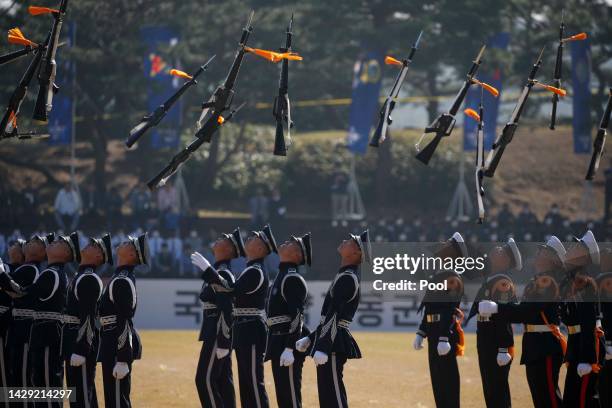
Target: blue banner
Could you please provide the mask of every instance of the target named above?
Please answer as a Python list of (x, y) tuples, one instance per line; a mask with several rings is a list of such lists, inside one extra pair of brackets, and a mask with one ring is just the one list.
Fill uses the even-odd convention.
[(381, 54), (374, 52), (368, 52), (355, 63), (354, 67), (352, 99), (349, 117), (349, 129), (347, 137), (347, 143), (349, 150), (356, 154), (364, 154), (367, 149), (371, 129), (377, 119), (376, 114), (380, 108), (379, 99), (382, 75), (381, 74), (381, 68), (383, 61)]
[(591, 153), (592, 138), (591, 133), (592, 128), (590, 104), (590, 79), (591, 65), (590, 42), (588, 39), (584, 41), (577, 41), (571, 42), (572, 76), (573, 127), (574, 153)]
[[(141, 35), (146, 47), (146, 52), (144, 58), (144, 76), (149, 79), (148, 100), (147, 111), (152, 112), (176, 91), (182, 81), (170, 75), (169, 71), (174, 67), (168, 54), (169, 50), (178, 43), (178, 35), (173, 30), (163, 27), (148, 27), (141, 30)], [(164, 148), (175, 148), (179, 145), (180, 139), (181, 113), (182, 108), (180, 100), (168, 113), (160, 124), (151, 130), (150, 138), (152, 147), (157, 149)]]
[(62, 60), (62, 49), (73, 46), (75, 40), (76, 30), (76, 23), (72, 22), (64, 25), (65, 38), (61, 40), (67, 43), (59, 49), (56, 61), (58, 65), (57, 70), (56, 83), (60, 88), (59, 92), (53, 97), (53, 106), (52, 110), (49, 114), (48, 131), (50, 135), (48, 142), (51, 145), (68, 145), (72, 142), (73, 120), (73, 97), (74, 93), (73, 86), (76, 65), (74, 61)]
[[(483, 96), (484, 122), (484, 143), (486, 151), (490, 149), (495, 139), (497, 130), (497, 121), (502, 93), (503, 71), (499, 65), (491, 70), (486, 70), (486, 63), (485, 66), (481, 66), (476, 76), (481, 81), (489, 84), (497, 89), (500, 93), (497, 98), (485, 91)], [(476, 143), (477, 123), (472, 119), (464, 115), (464, 151), (472, 151), (476, 149)], [(510, 36), (509, 32), (501, 32), (490, 38), (487, 45), (489, 49), (494, 48), (506, 50), (509, 44)], [(465, 103), (465, 108), (471, 108), (477, 111), (481, 98), (482, 89), (478, 86), (473, 85), (468, 92)]]

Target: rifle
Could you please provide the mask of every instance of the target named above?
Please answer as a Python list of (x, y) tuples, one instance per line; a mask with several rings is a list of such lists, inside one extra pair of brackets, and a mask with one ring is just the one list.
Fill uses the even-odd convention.
[[(196, 138), (180, 152), (172, 158), (171, 162), (157, 175), (148, 182), (147, 185), (151, 191), (164, 185), (171, 176), (178, 171), (178, 170), (205, 141), (203, 138)], [(230, 112), (226, 117), (220, 116), (212, 129), (212, 133), (232, 119), (232, 117), (246, 104), (244, 102), (236, 108), (230, 111)]]
[[(279, 156), (286, 156), (287, 148), (292, 143), (291, 138), (290, 131), (294, 124), (291, 118), (291, 108), (288, 93), (288, 78), (289, 58), (284, 58), (282, 62), (279, 83), (279, 92), (274, 101), (273, 114), (276, 121), (276, 127), (275, 140), (273, 154)], [(285, 46), (279, 49), (281, 53), (291, 53), (292, 37), (293, 14), (287, 28)], [(287, 144), (284, 136), (283, 121), (287, 124)]]
[(59, 43), (59, 38), (68, 3), (68, 0), (62, 0), (58, 9), (53, 9), (42, 7), (29, 6), (30, 15), (50, 14), (54, 17), (54, 21), (51, 32), (51, 38), (45, 50), (38, 74), (39, 90), (33, 114), (33, 119), (40, 122), (44, 123), (48, 122), (48, 114), (52, 109), (53, 98), (54, 94), (58, 92), (59, 88), (55, 83), (57, 71), (57, 65), (55, 59)]
[[(559, 43), (557, 49), (556, 61), (553, 79), (553, 86), (557, 88), (561, 88), (562, 70), (562, 66), (563, 50), (565, 42), (586, 40), (587, 36), (587, 33), (580, 33), (570, 37), (564, 38), (565, 27), (564, 22), (564, 13), (562, 10), (561, 22), (559, 30)], [(549, 127), (551, 130), (555, 130), (556, 120), (557, 105), (560, 98), (558, 94), (553, 93), (552, 100), (552, 106), (551, 119)]]
[(478, 223), (482, 224), (485, 216), (485, 212), (483, 200), (484, 194), (483, 178), (484, 162), (484, 137), (483, 108), (482, 97), (479, 106), (479, 113), (472, 109), (465, 109), (464, 113), (478, 122), (478, 127), (476, 137), (476, 151), (475, 174), (475, 179), (476, 193), (478, 208)]
[(488, 177), (493, 177), (503, 154), (507, 146), (512, 140), (518, 126), (521, 115), (531, 90), (535, 84), (549, 91), (557, 94), (561, 96), (565, 96), (566, 92), (565, 90), (544, 84), (537, 81), (535, 77), (542, 63), (542, 57), (545, 47), (543, 47), (536, 61), (533, 65), (522, 92), (512, 113), (509, 121), (505, 126), (502, 131), (493, 144), (492, 149), (487, 158), (485, 165), (486, 169), (484, 175)]
[(247, 22), (243, 29), (241, 38), (239, 42), (239, 46), (232, 65), (223, 85), (219, 86), (209, 100), (202, 104), (202, 112), (196, 124), (196, 132), (195, 137), (201, 139), (205, 142), (210, 143), (214, 133), (218, 128), (218, 121), (224, 111), (231, 109), (231, 105), (234, 94), (234, 87), (244, 56), (247, 51), (246, 46), (249, 36), (253, 29), (251, 25), (254, 13), (252, 10)]
[(593, 144), (593, 151), (586, 177), (584, 178), (587, 180), (592, 180), (598, 169), (604, 150), (607, 130), (610, 120), (612, 108), (612, 86), (609, 90), (609, 97), (606, 108), (600, 122), (600, 126)]
[[(431, 124), (426, 128), (423, 134), (415, 146), (417, 151), (416, 159), (427, 165), (434, 153), (442, 138), (450, 135), (454, 127), (456, 121), (455, 116), (464, 100), (470, 87), (473, 83), (473, 79), (481, 63), (482, 56), (487, 46), (483, 44), (468, 73), (464, 84), (455, 98), (449, 111), (441, 115)], [(433, 139), (421, 151), (420, 145), (427, 133), (435, 133)]]
[(3, 65), (7, 63), (11, 62), (29, 54), (37, 49), (38, 49), (39, 45), (30, 40), (25, 37), (19, 28), (13, 28), (8, 31), (8, 39), (9, 43), (14, 44), (22, 45), (25, 47), (23, 49), (6, 54), (0, 56), (0, 65)]
[(35, 53), (26, 71), (22, 77), (17, 87), (13, 92), (9, 100), (8, 105), (0, 123), (0, 139), (11, 137), (17, 130), (17, 120), (22, 103), (26, 96), (28, 88), (40, 64), (46, 45), (50, 40), (50, 33), (42, 46), (35, 48)]
[(143, 117), (143, 119), (131, 130), (128, 138), (125, 143), (128, 148), (131, 148), (149, 129), (158, 125), (172, 107), (190, 87), (197, 85), (197, 79), (208, 67), (208, 66), (215, 57), (214, 55), (192, 75), (186, 73), (175, 69), (170, 70), (170, 74), (179, 77), (187, 79), (187, 81), (171, 96), (151, 113)]
[(386, 139), (388, 127), (392, 124), (392, 119), (391, 114), (396, 104), (396, 101), (402, 85), (405, 80), (408, 70), (408, 66), (412, 61), (417, 49), (423, 32), (421, 31), (412, 47), (408, 58), (401, 61), (389, 56), (385, 57), (385, 64), (390, 65), (395, 65), (401, 67), (394, 84), (380, 111), (378, 124), (370, 142), (369, 145), (373, 147), (378, 147)]

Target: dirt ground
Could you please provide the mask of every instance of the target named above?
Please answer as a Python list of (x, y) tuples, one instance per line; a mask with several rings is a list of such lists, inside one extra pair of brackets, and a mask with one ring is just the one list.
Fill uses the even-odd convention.
[[(363, 359), (350, 361), (345, 367), (345, 380), (351, 407), (435, 407), (429, 377), (426, 350), (414, 351), (412, 345), (414, 333), (375, 333), (355, 332), (355, 336), (363, 353)], [(197, 333), (193, 331), (141, 331), (144, 349), (143, 359), (135, 363), (132, 387), (132, 401), (135, 407), (200, 407), (194, 382), (195, 371), (201, 345), (197, 340)], [(467, 351), (465, 356), (459, 359), (461, 376), (461, 407), (483, 407), (484, 403), (476, 354), (474, 334), (466, 334)], [(524, 370), (517, 362), (513, 363), (510, 377), (513, 406), (519, 408), (532, 406)], [(302, 392), (304, 407), (319, 407), (316, 385), (316, 374), (313, 361), (308, 359), (304, 367)], [(265, 380), (272, 408), (276, 406), (273, 381), (270, 366), (266, 363)], [(98, 397), (103, 400), (100, 376), (98, 371)], [(517, 339), (517, 359), (520, 354), (520, 338)], [(237, 384), (236, 371), (233, 372)]]

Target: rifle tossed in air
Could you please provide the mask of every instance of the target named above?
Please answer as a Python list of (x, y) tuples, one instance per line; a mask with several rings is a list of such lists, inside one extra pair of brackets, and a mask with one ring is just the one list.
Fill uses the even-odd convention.
[[(234, 87), (242, 61), (246, 52), (246, 43), (253, 28), (251, 24), (253, 19), (254, 11), (251, 11), (247, 23), (243, 29), (237, 53), (229, 72), (223, 84), (216, 89), (209, 101), (202, 104), (202, 112), (196, 125), (196, 130), (195, 139), (184, 149), (172, 158), (171, 162), (157, 175), (147, 183), (148, 187), (152, 190), (165, 184), (170, 177), (179, 169), (204, 142), (210, 143), (215, 132), (236, 113), (241, 109), (244, 103), (235, 109), (231, 110), (231, 105), (234, 94)], [(225, 117), (221, 115), (228, 110), (230, 110), (229, 114)]]
[(129, 136), (125, 143), (128, 148), (130, 148), (150, 129), (157, 126), (163, 119), (174, 105), (190, 87), (197, 85), (197, 79), (208, 67), (208, 66), (215, 57), (214, 54), (210, 59), (195, 72), (191, 75), (179, 70), (175, 69), (170, 70), (170, 75), (176, 76), (188, 80), (179, 89), (162, 104), (152, 112), (145, 116), (143, 118), (130, 132)]
[[(557, 88), (561, 88), (562, 70), (562, 64), (564, 43), (574, 41), (581, 41), (587, 39), (587, 34), (583, 32), (564, 39), (565, 32), (564, 13), (562, 10), (561, 24), (559, 30), (559, 43), (557, 49), (556, 61), (555, 66), (553, 80), (553, 86)], [(551, 130), (555, 130), (556, 120), (557, 105), (560, 98), (558, 94), (553, 93), (552, 100), (552, 106), (551, 119), (549, 127)]]
[(18, 136), (17, 126), (18, 114), (19, 116), (21, 106), (27, 94), (28, 88), (41, 62), (46, 45), (49, 43), (51, 34), (50, 33), (44, 43), (36, 48), (34, 52), (34, 56), (31, 61), (26, 71), (22, 77), (17, 87), (13, 92), (9, 100), (8, 105), (0, 123), (0, 139)]
[(604, 150), (606, 137), (612, 110), (612, 87), (609, 90), (609, 98), (603, 115), (600, 124), (596, 137), (593, 144), (593, 151), (586, 177), (584, 178), (587, 180), (592, 180), (598, 169)]
[[(415, 146), (417, 151), (416, 159), (427, 165), (443, 137), (450, 136), (454, 127), (456, 121), (455, 116), (464, 100), (471, 85), (474, 83), (473, 80), (478, 69), (481, 63), (482, 56), (487, 45), (483, 45), (476, 57), (467, 75), (465, 82), (455, 98), (449, 111), (441, 115), (429, 126), (425, 130), (423, 134)], [(420, 145), (427, 133), (435, 133), (433, 138), (421, 151)]]
[(408, 67), (411, 63), (417, 49), (423, 32), (421, 31), (412, 47), (408, 58), (401, 61), (389, 56), (385, 56), (385, 64), (390, 65), (395, 65), (400, 67), (400, 71), (397, 76), (394, 84), (380, 111), (378, 124), (370, 142), (369, 145), (373, 147), (378, 147), (386, 139), (388, 127), (392, 124), (392, 119), (391, 114), (395, 106), (402, 85), (407, 75)]
[[(205, 141), (203, 138), (196, 138), (180, 152), (172, 158), (171, 162), (157, 175), (148, 182), (147, 185), (151, 191), (159, 187), (163, 186), (172, 175), (178, 171), (178, 170)], [(213, 132), (231, 120), (231, 118), (246, 104), (244, 102), (236, 108), (230, 111), (228, 115), (224, 117), (220, 116), (214, 127)]]
[(33, 115), (34, 120), (44, 123), (48, 122), (48, 113), (52, 110), (53, 98), (54, 94), (58, 92), (59, 88), (55, 83), (57, 72), (57, 66), (55, 58), (59, 44), (59, 39), (62, 26), (66, 13), (68, 0), (62, 0), (58, 9), (53, 9), (44, 7), (30, 6), (28, 10), (31, 15), (51, 14), (54, 19), (53, 25), (51, 31), (51, 37), (45, 49), (38, 74), (39, 89)]
[(12, 44), (22, 45), (25, 47), (23, 49), (6, 54), (0, 56), (0, 66), (9, 63), (27, 55), (35, 51), (39, 48), (39, 45), (25, 37), (19, 28), (13, 28), (8, 31), (8, 41)]
[[(289, 59), (299, 60), (294, 58), (282, 58), (282, 62), (279, 83), (279, 91), (274, 101), (273, 112), (276, 122), (276, 127), (275, 140), (273, 154), (279, 156), (286, 156), (288, 147), (292, 144), (290, 131), (294, 124), (291, 118), (291, 107), (288, 92), (288, 81)], [(298, 56), (300, 61), (302, 58), (298, 55), (292, 52), (292, 38), (293, 14), (287, 28), (285, 46), (279, 49), (281, 55), (286, 54), (289, 56)], [(283, 123), (286, 123), (287, 129), (287, 137), (285, 141)]]
[(509, 121), (505, 126), (502, 131), (496, 139), (488, 156), (485, 165), (486, 169), (484, 173), (486, 177), (493, 177), (505, 150), (507, 146), (512, 140), (518, 126), (520, 118), (529, 95), (532, 88), (536, 85), (561, 96), (566, 96), (565, 90), (541, 83), (535, 79), (535, 77), (542, 63), (542, 57), (545, 47), (543, 47), (536, 61), (533, 65), (529, 75)]

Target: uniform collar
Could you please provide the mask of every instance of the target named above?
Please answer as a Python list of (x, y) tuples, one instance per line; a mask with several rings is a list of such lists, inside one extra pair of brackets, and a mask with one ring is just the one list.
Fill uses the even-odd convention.
[(136, 265), (125, 265), (123, 266), (117, 267), (114, 273), (116, 275), (122, 273), (120, 272), (124, 272), (133, 273), (134, 269), (135, 269)]
[(247, 266), (251, 266), (255, 264), (263, 265), (264, 258), (257, 258), (259, 259), (255, 259), (248, 261), (247, 262)]
[(294, 269), (296, 270), (298, 269), (298, 265), (294, 263), (288, 262), (280, 262), (279, 265), (279, 271), (282, 272), (286, 272), (290, 270), (290, 269)]
[(82, 273), (88, 270), (90, 270), (95, 271), (97, 267), (94, 265), (79, 265), (78, 269), (78, 273)]
[(47, 265), (47, 268), (60, 268), (64, 267), (66, 263), (62, 263), (56, 262), (57, 263), (52, 263)]
[(215, 269), (224, 269), (231, 270), (231, 260), (222, 260), (220, 261), (216, 261), (213, 265)]
[(347, 271), (352, 271), (350, 272), (356, 273), (358, 270), (358, 265), (346, 265), (342, 267), (340, 267), (339, 272), (339, 273)]

